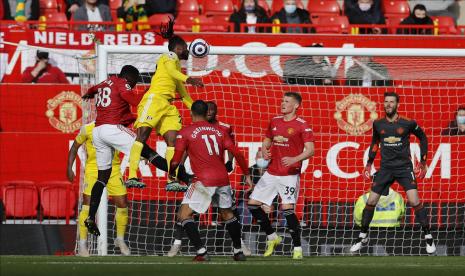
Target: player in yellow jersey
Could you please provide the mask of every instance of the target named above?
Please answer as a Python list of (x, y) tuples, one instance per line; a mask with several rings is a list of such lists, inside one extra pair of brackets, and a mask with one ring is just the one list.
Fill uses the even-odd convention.
[[(88, 217), (91, 193), (93, 186), (97, 179), (98, 171), (96, 159), (96, 151), (92, 143), (92, 132), (95, 126), (94, 122), (83, 126), (76, 137), (68, 155), (67, 174), (69, 181), (73, 182), (75, 175), (72, 169), (78, 150), (84, 143), (86, 147), (87, 157), (85, 167), (85, 188), (83, 192), (83, 201), (81, 211), (79, 215), (79, 232), (80, 236), (79, 247), (79, 256), (88, 257), (89, 253), (87, 247), (87, 235), (88, 231), (84, 223), (85, 219)], [(116, 151), (112, 164), (112, 170), (110, 178), (107, 185), (108, 193), (112, 197), (116, 207), (116, 227), (117, 237), (115, 240), (115, 246), (120, 248), (121, 253), (126, 256), (130, 255), (130, 250), (123, 239), (126, 231), (126, 227), (128, 223), (128, 211), (127, 192), (122, 178), (120, 166), (120, 159)]]
[[(165, 156), (168, 166), (168, 172), (170, 162), (174, 154), (174, 149), (177, 132), (181, 129), (181, 118), (179, 112), (175, 106), (171, 104), (176, 97), (176, 90), (180, 95), (183, 102), (190, 111), (193, 100), (187, 92), (184, 82), (197, 87), (204, 87), (201, 79), (189, 77), (181, 72), (181, 67), (180, 60), (187, 60), (189, 53), (186, 42), (181, 37), (173, 35), (173, 29), (174, 21), (170, 21), (160, 34), (165, 38), (169, 38), (168, 45), (169, 53), (162, 54), (157, 63), (157, 69), (151, 80), (151, 84), (138, 106), (137, 115), (139, 116), (133, 126), (137, 129), (137, 137), (131, 149), (130, 158), (130, 167), (128, 180), (125, 185), (128, 187), (140, 187), (146, 185), (137, 178), (137, 171), (143, 146), (150, 136), (152, 129), (155, 129), (158, 134), (164, 137), (167, 147)], [(171, 191), (185, 191), (187, 186), (174, 181), (167, 184), (166, 190)]]

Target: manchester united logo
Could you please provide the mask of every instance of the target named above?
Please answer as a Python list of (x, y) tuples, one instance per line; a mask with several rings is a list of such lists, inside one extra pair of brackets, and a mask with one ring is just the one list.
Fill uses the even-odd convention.
[(287, 131), (288, 134), (292, 135), (295, 131), (293, 128), (288, 128)]
[(404, 132), (404, 128), (400, 127), (396, 130), (399, 135), (402, 135)]
[(50, 124), (55, 128), (65, 133), (71, 133), (79, 129), (82, 125), (81, 118), (78, 118), (78, 108), (81, 109), (81, 97), (77, 94), (71, 91), (64, 91), (59, 94), (53, 98), (47, 101), (47, 110), (45, 114), (49, 119)]
[[(351, 135), (362, 135), (368, 131), (372, 128), (373, 121), (377, 119), (378, 115), (376, 111), (376, 103), (371, 101), (368, 98), (361, 94), (351, 94), (340, 101), (336, 102), (336, 112), (334, 113), (334, 117), (337, 121), (338, 127), (346, 132)], [(369, 119), (367, 120), (364, 118), (367, 111), (369, 114)]]

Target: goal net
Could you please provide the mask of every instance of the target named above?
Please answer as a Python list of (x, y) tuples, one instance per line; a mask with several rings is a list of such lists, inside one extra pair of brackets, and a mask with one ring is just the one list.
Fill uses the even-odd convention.
[[(303, 255), (347, 255), (351, 244), (358, 234), (360, 217), (371, 184), (363, 180), (361, 172), (366, 162), (368, 149), (371, 140), (373, 120), (383, 116), (383, 92), (394, 91), (400, 95), (399, 114), (415, 119), (425, 131), (429, 142), (427, 175), (418, 185), (421, 199), (428, 211), (432, 232), (437, 244), (439, 255), (465, 255), (465, 144), (462, 138), (446, 131), (450, 122), (455, 121), (457, 108), (464, 104), (465, 59), (463, 50), (390, 49), (282, 48), (227, 47), (212, 47), (210, 55), (202, 59), (191, 58), (182, 65), (188, 75), (202, 77), (205, 88), (187, 87), (193, 99), (213, 100), (218, 104), (218, 120), (233, 126), (237, 144), (253, 166), (269, 120), (280, 113), (280, 105), (284, 92), (291, 91), (299, 92), (304, 99), (298, 114), (311, 125), (315, 135), (315, 155), (303, 164), (296, 212), (301, 223)], [(165, 255), (174, 240), (175, 214), (184, 194), (165, 191), (166, 173), (140, 162), (140, 173), (147, 185), (146, 189), (128, 189), (130, 219), (125, 240), (134, 255)], [(362, 250), (361, 254), (384, 255), (419, 255), (426, 254), (423, 236), (401, 186), (395, 183), (389, 196), (382, 199), (375, 209), (382, 216), (375, 218), (371, 226), (369, 246)], [(123, 65), (130, 64), (138, 68), (142, 75), (141, 82), (136, 86), (137, 93), (143, 93), (148, 88), (159, 54), (166, 51), (166, 47), (124, 46), (98, 46), (98, 63), (91, 59), (79, 60), (83, 91), (89, 85), (118, 73)], [(243, 239), (254, 255), (262, 255), (266, 246), (266, 237), (247, 209), (247, 194), (241, 181), (240, 169), (236, 165), (230, 179), (242, 225)], [(230, 255), (232, 249), (229, 237), (216, 209), (211, 207), (206, 214), (196, 216), (201, 236), (211, 255)], [(115, 208), (111, 201), (99, 219), (108, 226), (99, 243), (92, 241), (93, 254), (119, 254), (112, 244), (116, 234), (114, 220)], [(277, 233), (285, 238), (276, 251), (276, 255), (290, 255), (292, 248), (292, 242), (277, 200), (272, 206), (264, 206)], [(166, 144), (153, 132), (149, 142), (164, 157)], [(185, 126), (191, 122), (189, 112), (181, 101), (175, 101)], [(414, 164), (419, 158), (419, 141), (412, 136), (411, 153)], [(184, 234), (181, 255), (196, 254)], [(85, 120), (91, 121), (95, 114), (91, 104), (85, 106)], [(124, 157), (122, 169), (128, 167), (128, 157)], [(380, 167), (378, 155), (373, 169)]]

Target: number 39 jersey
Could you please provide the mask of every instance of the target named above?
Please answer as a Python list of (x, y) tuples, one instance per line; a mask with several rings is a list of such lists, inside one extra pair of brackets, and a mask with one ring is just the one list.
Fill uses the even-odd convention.
[(229, 178), (223, 160), (224, 150), (230, 150), (235, 148), (232, 140), (218, 125), (210, 123), (206, 121), (200, 121), (192, 124), (184, 128), (178, 133), (176, 143), (176, 152), (180, 151), (183, 152), (186, 150), (190, 159), (190, 163), (194, 174), (201, 181), (204, 186), (224, 186), (229, 185)]
[(117, 124), (128, 125), (134, 121), (135, 117), (131, 112), (130, 105), (137, 105), (139, 102), (142, 95), (137, 95), (133, 93), (132, 89), (127, 82), (126, 79), (113, 76), (102, 82), (101, 83), (90, 88), (87, 93), (89, 95), (93, 95), (97, 94), (96, 101), (96, 105), (97, 115), (95, 123), (96, 126), (106, 124), (119, 125)]

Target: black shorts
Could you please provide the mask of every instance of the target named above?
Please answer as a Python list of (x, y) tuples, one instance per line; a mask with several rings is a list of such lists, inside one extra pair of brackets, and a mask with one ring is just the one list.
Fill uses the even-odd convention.
[(389, 192), (389, 187), (396, 181), (403, 187), (405, 191), (413, 189), (417, 189), (417, 182), (412, 168), (394, 169), (389, 169), (381, 167), (378, 172), (377, 171), (373, 177), (373, 182), (371, 190), (374, 192), (384, 196), (387, 196)]

